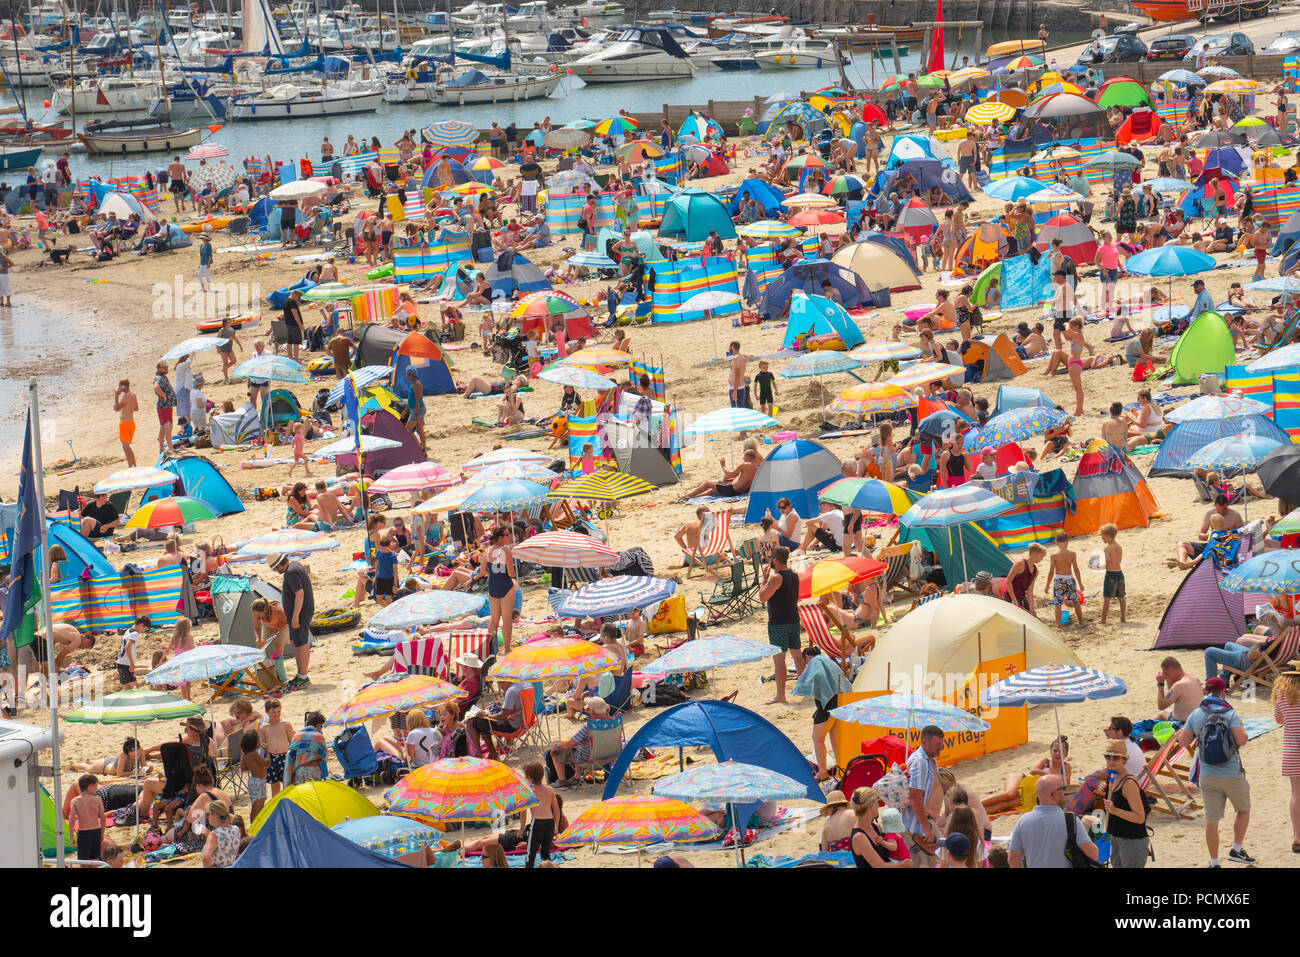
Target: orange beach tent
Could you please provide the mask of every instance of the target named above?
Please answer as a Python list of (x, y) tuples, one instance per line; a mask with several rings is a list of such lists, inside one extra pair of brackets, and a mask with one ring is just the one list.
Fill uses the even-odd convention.
[(1113, 523), (1120, 529), (1147, 526), (1159, 507), (1151, 491), (1125, 451), (1101, 439), (1094, 439), (1085, 446), (1073, 484), (1077, 508), (1065, 516), (1065, 531), (1071, 536), (1095, 534), (1104, 524)]

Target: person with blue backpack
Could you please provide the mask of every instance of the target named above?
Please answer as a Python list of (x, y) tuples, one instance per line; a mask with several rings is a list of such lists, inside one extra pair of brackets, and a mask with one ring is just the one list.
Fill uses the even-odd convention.
[(1195, 742), (1198, 761), (1199, 784), (1204, 800), (1206, 842), (1210, 857), (1209, 868), (1219, 868), (1219, 824), (1230, 800), (1234, 810), (1233, 843), (1227, 856), (1230, 861), (1252, 865), (1257, 861), (1244, 850), (1243, 843), (1250, 816), (1250, 790), (1239, 752), (1248, 739), (1240, 717), (1224, 698), (1226, 684), (1222, 678), (1213, 676), (1204, 683), (1205, 696), (1198, 707), (1191, 713), (1179, 733), (1179, 744), (1186, 748)]

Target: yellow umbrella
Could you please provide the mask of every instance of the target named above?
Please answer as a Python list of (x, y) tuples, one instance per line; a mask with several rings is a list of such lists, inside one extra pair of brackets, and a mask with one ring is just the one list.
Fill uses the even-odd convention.
[(979, 125), (989, 125), (995, 123), (1007, 122), (1015, 116), (1016, 109), (1007, 104), (996, 101), (988, 101), (970, 108), (965, 115), (965, 121)]
[(1242, 77), (1235, 77), (1217, 81), (1207, 86), (1205, 90), (1206, 93), (1217, 93), (1235, 95), (1246, 95), (1257, 92), (1260, 86), (1258, 82)]
[(631, 362), (633, 357), (629, 353), (610, 348), (589, 347), (570, 354), (563, 359), (559, 360), (559, 364), (585, 366), (619, 365)]

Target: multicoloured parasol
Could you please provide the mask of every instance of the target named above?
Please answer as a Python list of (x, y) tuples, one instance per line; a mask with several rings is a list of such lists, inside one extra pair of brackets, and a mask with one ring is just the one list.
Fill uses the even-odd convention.
[(490, 667), (488, 677), (510, 679), (523, 682), (534, 682), (565, 678), (576, 678), (619, 668), (621, 661), (602, 646), (586, 640), (567, 636), (541, 638), (527, 642), (515, 648)]
[(494, 821), (537, 804), (537, 796), (520, 774), (501, 762), (468, 757), (439, 760), (415, 769), (384, 794), (390, 813), (428, 822), (465, 821)]
[(466, 696), (467, 691), (431, 675), (411, 674), (394, 680), (378, 681), (366, 686), (329, 716), (326, 725), (347, 726), (362, 724), (369, 719), (405, 712), (414, 708), (428, 709), (442, 703)]

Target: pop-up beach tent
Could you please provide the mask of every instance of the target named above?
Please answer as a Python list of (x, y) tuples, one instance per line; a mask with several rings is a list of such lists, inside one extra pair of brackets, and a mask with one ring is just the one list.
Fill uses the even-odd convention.
[[(362, 435), (372, 435), (399, 441), (399, 446), (366, 452), (364, 458), (364, 473), (375, 477), (402, 465), (427, 461), (427, 456), (409, 430), (392, 414), (382, 409), (377, 409), (361, 416)], [(336, 464), (349, 471), (357, 470), (357, 456), (351, 453), (336, 456)]]
[(818, 512), (818, 492), (841, 477), (841, 466), (839, 457), (817, 442), (806, 440), (793, 440), (779, 444), (760, 465), (751, 484), (745, 518), (746, 524), (757, 524), (769, 510), (773, 516), (778, 515), (777, 501), (783, 497), (789, 498), (797, 514), (805, 518), (817, 517)]
[(852, 270), (863, 279), (867, 286), (874, 294), (879, 290), (894, 292), (910, 291), (921, 288), (919, 278), (921, 274), (913, 259), (900, 239), (875, 232), (860, 233), (859, 239), (836, 250), (830, 261)]
[(737, 234), (727, 208), (719, 198), (702, 190), (688, 189), (679, 192), (667, 201), (659, 232), (660, 238), (675, 238), (690, 241), (700, 241), (707, 238), (714, 229), (722, 239), (735, 239)]
[(320, 823), (309, 813), (290, 801), (280, 801), (274, 807), (264, 824), (232, 866), (236, 868), (410, 868), (406, 864), (363, 847)]
[(815, 295), (823, 293), (822, 282), (827, 281), (840, 296), (842, 305), (847, 309), (873, 305), (875, 301), (865, 281), (853, 271), (826, 259), (807, 259), (796, 262), (768, 284), (762, 296), (760, 311), (768, 318), (777, 317), (785, 311), (792, 294), (796, 289)]
[(842, 341), (845, 349), (852, 349), (865, 341), (861, 332), (854, 321), (843, 308), (832, 300), (820, 295), (808, 294), (796, 289), (792, 294), (789, 320), (782, 349), (790, 349), (800, 336), (835, 335)]
[(1232, 334), (1220, 313), (1206, 312), (1196, 317), (1178, 339), (1170, 353), (1169, 364), (1174, 370), (1173, 385), (1198, 383), (1201, 373), (1222, 373), (1226, 366), (1234, 364), (1236, 359)]
[(1175, 648), (1201, 648), (1221, 646), (1248, 632), (1246, 621), (1246, 594), (1225, 591), (1220, 585), (1227, 573), (1219, 571), (1212, 561), (1206, 560), (1197, 563), (1186, 575), (1171, 599), (1162, 618), (1152, 650)]
[(1124, 451), (1102, 439), (1093, 439), (1085, 446), (1073, 482), (1076, 509), (1065, 517), (1065, 531), (1072, 536), (1095, 534), (1104, 524), (1113, 523), (1120, 529), (1147, 526), (1159, 507), (1149, 487)]

